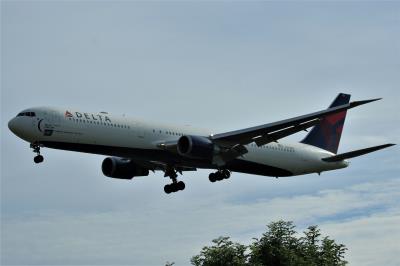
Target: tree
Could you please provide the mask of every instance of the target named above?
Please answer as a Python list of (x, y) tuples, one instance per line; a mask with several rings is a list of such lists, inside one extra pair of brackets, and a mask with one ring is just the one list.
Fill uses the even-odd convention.
[(293, 222), (280, 220), (267, 225), (267, 231), (263, 233), (260, 239), (255, 238), (253, 242), (248, 246), (230, 241), (229, 237), (221, 237), (211, 241), (215, 244), (210, 247), (203, 247), (199, 255), (192, 257), (191, 263), (196, 266), (242, 265), (261, 266), (299, 265), (316, 266), (346, 265), (347, 263), (344, 259), (346, 248), (343, 244), (338, 244), (327, 236), (321, 239), (321, 233), (317, 226), (310, 226), (303, 232), (303, 236), (299, 236), (295, 229)]
[(237, 266), (246, 265), (247, 257), (245, 253), (247, 247), (238, 243), (233, 243), (229, 237), (220, 237), (211, 241), (215, 244), (210, 247), (203, 247), (199, 255), (192, 257), (191, 263), (196, 266)]
[(330, 237), (325, 237), (322, 241), (322, 245), (320, 248), (320, 261), (321, 265), (345, 265), (348, 263), (347, 262), (343, 260), (345, 252), (348, 249), (342, 244), (336, 244), (334, 240), (330, 239), (328, 238)]
[(293, 222), (281, 221), (268, 224), (268, 230), (264, 233), (260, 239), (253, 239), (255, 240), (250, 246), (251, 253), (249, 260), (250, 265), (305, 265), (298, 255), (300, 246), (299, 240), (295, 236), (296, 232), (294, 228)]
[(304, 236), (300, 238), (301, 248), (302, 252), (302, 256), (307, 264), (313, 266), (322, 265), (319, 260), (316, 259), (321, 256), (319, 255), (320, 250), (319, 245), (321, 233), (317, 226), (313, 225), (314, 226), (309, 226), (306, 231), (303, 232)]

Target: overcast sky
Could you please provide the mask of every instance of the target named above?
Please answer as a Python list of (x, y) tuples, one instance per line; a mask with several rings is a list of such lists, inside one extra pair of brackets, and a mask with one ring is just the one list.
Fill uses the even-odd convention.
[[(339, 92), (350, 93), (355, 100), (381, 97), (385, 99), (351, 110), (348, 114), (339, 152), (386, 143), (400, 143), (400, 2), (210, 2), (185, 2), (73, 1), (1, 1), (1, 264), (72, 265), (161, 265), (167, 261), (174, 261), (178, 265), (188, 265), (190, 258), (213, 239), (221, 235), (231, 236), (234, 240), (249, 243), (253, 237), (259, 237), (269, 222), (279, 219), (293, 220), (300, 231), (313, 224), (319, 224), (323, 232), (349, 248), (346, 258), (352, 265), (399, 265), (400, 239), (400, 152), (397, 146), (352, 160), (350, 168), (321, 174), (278, 179), (234, 173), (231, 179), (212, 185), (208, 180), (208, 170), (185, 174), (182, 178), (186, 184), (186, 191), (165, 195), (162, 187), (170, 181), (163, 178), (161, 173), (128, 181), (111, 179), (103, 176), (100, 167), (104, 157), (49, 149), (42, 150), (46, 162), (35, 166), (29, 144), (13, 135), (7, 128), (7, 122), (21, 110), (28, 107), (48, 105), (96, 112), (104, 111), (168, 123), (189, 124), (212, 129), (216, 133), (257, 125), (326, 108)], [(300, 140), (305, 134), (300, 133), (288, 138), (293, 141)]]

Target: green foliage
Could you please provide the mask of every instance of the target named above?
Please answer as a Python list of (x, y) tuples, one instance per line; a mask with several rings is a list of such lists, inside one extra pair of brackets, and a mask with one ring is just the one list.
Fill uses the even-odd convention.
[(220, 237), (212, 241), (214, 245), (209, 247), (203, 247), (199, 255), (192, 257), (191, 263), (196, 266), (209, 266), (230, 265), (239, 266), (243, 265), (260, 266), (278, 266), (282, 265), (311, 266), (340, 266), (348, 264), (344, 259), (346, 248), (343, 244), (338, 244), (327, 236), (321, 239), (321, 233), (317, 226), (310, 226), (303, 232), (303, 236), (299, 236), (292, 221), (279, 221), (270, 223), (267, 227), (267, 231), (263, 233), (260, 239), (254, 239), (253, 243), (248, 246), (232, 242), (229, 237)]
[(214, 246), (208, 247), (203, 247), (199, 255), (192, 257), (191, 263), (196, 266), (237, 266), (246, 265), (247, 257), (245, 253), (247, 247), (243, 245), (230, 241), (228, 237), (220, 237), (213, 240)]
[(263, 234), (260, 239), (256, 239), (250, 246), (251, 254), (249, 260), (250, 265), (306, 265), (300, 256), (297, 255), (301, 252), (300, 241), (295, 236), (296, 232), (294, 229), (295, 227), (292, 222), (279, 221), (274, 223), (269, 224), (267, 232)]

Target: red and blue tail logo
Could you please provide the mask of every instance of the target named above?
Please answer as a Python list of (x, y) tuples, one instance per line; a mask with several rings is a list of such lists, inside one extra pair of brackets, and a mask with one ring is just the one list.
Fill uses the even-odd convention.
[[(321, 148), (327, 150), (336, 154), (337, 152), (347, 112), (343, 110), (343, 112), (338, 113), (327, 116), (321, 120), (319, 124), (317, 124), (301, 142), (307, 144)], [(351, 95), (340, 93), (329, 107), (330, 108), (342, 105), (349, 103)]]
[(65, 112), (65, 117), (69, 117), (69, 118), (74, 116), (68, 111)]

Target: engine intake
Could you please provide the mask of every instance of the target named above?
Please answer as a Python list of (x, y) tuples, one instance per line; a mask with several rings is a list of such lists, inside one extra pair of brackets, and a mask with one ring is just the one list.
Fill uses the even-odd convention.
[(102, 171), (105, 176), (113, 178), (124, 179), (131, 179), (136, 176), (149, 176), (149, 170), (141, 167), (137, 165), (130, 160), (116, 157), (108, 157), (103, 160), (102, 165)]
[(178, 142), (177, 147), (178, 154), (185, 157), (199, 159), (211, 159), (214, 153), (214, 145), (211, 140), (205, 137), (199, 136), (186, 135), (179, 138)]

